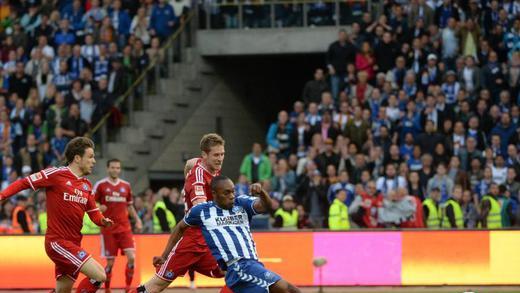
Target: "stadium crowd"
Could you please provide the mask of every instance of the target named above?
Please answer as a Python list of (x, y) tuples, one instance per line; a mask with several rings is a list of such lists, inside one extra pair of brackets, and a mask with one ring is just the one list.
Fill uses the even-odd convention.
[[(385, 1), (380, 16), (364, 12), (348, 31), (340, 30), (337, 41), (331, 43), (326, 53), (326, 62), (304, 86), (292, 109), (282, 110), (269, 128), (265, 143), (254, 143), (250, 154), (244, 157), (236, 187), (238, 193), (246, 192), (250, 183), (261, 182), (276, 200), (272, 217), (272, 226), (286, 229), (313, 228), (348, 229), (352, 227), (367, 228), (506, 228), (520, 224), (519, 194), (520, 186), (520, 120), (520, 4), (516, 1), (393, 0)], [(59, 161), (68, 138), (85, 133), (106, 111), (120, 111), (111, 107), (114, 100), (148, 62), (156, 57), (160, 44), (173, 30), (188, 5), (182, 1), (164, 1), (83, 1), (57, 1), (56, 6), (28, 1), (18, 5), (4, 1), (0, 4), (0, 22), (2, 29), (0, 115), (2, 187), (21, 177)], [(183, 215), (182, 197), (177, 189), (162, 188), (157, 193), (149, 189), (135, 197), (134, 204), (144, 224), (144, 232), (159, 232), (153, 225)], [(0, 226), (9, 230), (13, 210), (20, 206), (26, 210), (34, 232), (44, 230), (38, 219), (44, 212), (44, 193), (24, 195), (2, 204), (0, 211)], [(222, 27), (235, 27), (223, 9), (220, 20)], [(280, 20), (290, 22), (292, 14), (281, 14)], [(157, 210), (162, 210), (162, 221), (157, 218)]]
[[(85, 134), (96, 125), (106, 113), (113, 112), (108, 122), (113, 129), (122, 123), (121, 109), (113, 105), (116, 99), (124, 93), (151, 61), (165, 57), (160, 46), (178, 27), (192, 5), (190, 0), (155, 1), (111, 0), (2, 0), (0, 4), (0, 177), (2, 189), (18, 178), (38, 171), (62, 161), (65, 145), (71, 138)], [(22, 196), (0, 206), (0, 227), (10, 227), (11, 212), (17, 205), (27, 205), (29, 213), (34, 215), (33, 223), (37, 224), (37, 216), (44, 208), (44, 197), (41, 193), (36, 196)]]
[(383, 13), (374, 18), (368, 13), (364, 13), (360, 22), (353, 23), (349, 31), (340, 30), (336, 41), (327, 49), (325, 66), (315, 70), (313, 79), (307, 82), (292, 109), (279, 112), (278, 118), (269, 128), (266, 138), (266, 154), (257, 143), (240, 168), (242, 183), (262, 181), (282, 206), (275, 214), (275, 226), (283, 227), (347, 229), (352, 226), (367, 228), (395, 227), (462, 228), (506, 228), (518, 224), (519, 211), (520, 167), (519, 96), (520, 82), (520, 6), (518, 1), (456, 1), (448, 0), (436, 1), (414, 0), (409, 1), (385, 1)]

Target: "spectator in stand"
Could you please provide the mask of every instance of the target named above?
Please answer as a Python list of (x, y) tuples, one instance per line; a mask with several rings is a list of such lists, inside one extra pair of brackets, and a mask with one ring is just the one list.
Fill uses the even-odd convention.
[(262, 182), (271, 178), (272, 174), (272, 167), (268, 158), (264, 153), (263, 155), (262, 147), (260, 143), (254, 143), (252, 147), (252, 152), (244, 157), (240, 169), (240, 174), (245, 175), (247, 180), (251, 183)]
[(334, 99), (338, 99), (341, 86), (341, 82), (345, 77), (346, 70), (347, 68), (347, 64), (354, 64), (357, 49), (351, 42), (348, 38), (346, 30), (341, 29), (338, 34), (338, 40), (330, 44), (329, 48), (326, 55), (328, 72), (330, 76), (331, 88), (331, 92)]
[(19, 98), (14, 101), (16, 101), (15, 108), (10, 112), (11, 131), (10, 135), (12, 136), (13, 140), (13, 152), (16, 153), (18, 152), (20, 148), (24, 146), (26, 131), (28, 125), (30, 121), (29, 113), (26, 110), (24, 106), (24, 100), (21, 98)]
[(482, 199), (480, 209), (481, 213), (480, 218), (480, 227), (484, 228), (493, 229), (502, 228), (502, 213), (499, 201), (499, 188), (497, 184), (491, 182), (487, 195), (483, 196)]
[(469, 229), (473, 229), (477, 227), (477, 223), (479, 218), (479, 214), (474, 201), (472, 194), (470, 190), (465, 190), (462, 197), (461, 206), (463, 212), (464, 222), (464, 227)]
[(64, 60), (59, 62), (59, 70), (55, 76), (53, 78), (53, 82), (56, 86), (57, 91), (64, 95), (68, 95), (72, 81), (68, 68), (67, 62)]
[(29, 89), (33, 86), (33, 81), (31, 77), (25, 73), (24, 69), (25, 67), (23, 62), (16, 62), (16, 68), (14, 73), (10, 75), (9, 80), (9, 93), (16, 93), (20, 97), (24, 99), (27, 97)]
[(299, 200), (302, 204), (307, 215), (309, 215), (309, 219), (313, 228), (324, 228), (324, 220), (327, 216), (329, 206), (327, 198), (327, 187), (323, 182), (321, 174), (318, 170), (312, 170), (308, 169), (307, 173), (299, 185), (297, 192)]
[(432, 8), (427, 4), (426, 5), (426, 0), (419, 0), (412, 2), (410, 6), (410, 10), (408, 14), (408, 26), (411, 27), (420, 19), (424, 21), (424, 27), (428, 27), (433, 24), (434, 16), (434, 12)]
[(285, 230), (293, 230), (298, 228), (298, 218), (299, 218), (297, 209), (292, 196), (290, 195), (285, 195), (282, 200), (282, 203), (280, 208), (276, 210), (274, 216), (275, 216), (275, 220), (272, 227), (287, 229)]
[(392, 33), (387, 31), (383, 33), (382, 41), (375, 47), (374, 54), (376, 63), (378, 67), (378, 72), (386, 73), (391, 70), (394, 65), (396, 61), (396, 58), (398, 54), (398, 47), (392, 39)]
[(449, 199), (441, 206), (441, 227), (445, 229), (460, 229), (464, 228), (464, 218), (462, 209), (461, 204), (462, 204), (463, 190), (462, 186), (456, 185), (453, 190), (453, 192)]
[(63, 135), (63, 129), (60, 127), (56, 127), (54, 130), (54, 136), (51, 140), (51, 148), (56, 157), (58, 161), (62, 161), (64, 159), (64, 155), (65, 147), (68, 142), (68, 138)]
[(121, 0), (115, 0), (112, 5), (111, 9), (109, 12), (109, 16), (116, 31), (118, 36), (118, 43), (119, 47), (123, 47), (126, 43), (126, 41), (130, 33), (131, 20), (129, 15), (127, 11), (122, 10), (122, 4)]
[(61, 125), (62, 120), (66, 117), (68, 111), (66, 106), (65, 104), (65, 100), (63, 95), (59, 93), (58, 92), (55, 96), (54, 104), (51, 105), (47, 111), (45, 117), (46, 115), (47, 123), (49, 128), (49, 132), (53, 133), (55, 127)]
[(423, 202), (423, 210), (424, 220), (425, 226), (429, 229), (440, 229), (440, 220), (441, 218), (439, 212), (439, 203), (441, 198), (441, 194), (439, 189), (435, 187), (431, 191), (428, 196)]
[(280, 159), (277, 164), (274, 168), (274, 175), (271, 180), (272, 186), (273, 191), (279, 194), (294, 194), (296, 190), (297, 186), (296, 181), (296, 176), (293, 170), (290, 169), (286, 160), (284, 159)]
[(454, 183), (451, 178), (447, 176), (447, 171), (446, 167), (444, 163), (438, 163), (436, 170), (436, 174), (428, 181), (427, 190), (427, 194), (430, 194), (434, 188), (438, 188), (441, 193), (441, 197), (440, 202), (443, 203), (448, 199), (450, 195), (453, 191)]
[(70, 24), (72, 31), (75, 32), (76, 36), (80, 37), (83, 33), (83, 30), (85, 26), (84, 14), (85, 14), (84, 10), (82, 6), (81, 0), (74, 0), (72, 4), (68, 9), (64, 9), (62, 17), (68, 20)]
[(33, 117), (32, 123), (28, 126), (27, 133), (29, 135), (34, 135), (36, 139), (38, 144), (43, 143), (48, 140), (49, 135), (47, 126), (46, 122), (43, 121), (41, 115), (39, 114), (34, 114)]
[(339, 174), (338, 182), (334, 184), (330, 185), (327, 194), (327, 198), (330, 204), (335, 199), (338, 192), (344, 189), (345, 193), (344, 203), (349, 207), (354, 199), (355, 194), (354, 193), (354, 185), (349, 183), (349, 176), (347, 170), (341, 170)]
[(348, 121), (343, 134), (346, 137), (350, 138), (353, 143), (360, 147), (365, 144), (368, 139), (367, 133), (370, 129), (369, 123), (363, 119), (362, 114), (362, 110), (360, 107), (356, 107), (354, 111), (354, 117)]
[(240, 195), (244, 195), (249, 194), (249, 185), (247, 177), (245, 175), (241, 174), (238, 179), (236, 184), (235, 185), (235, 194)]
[(155, 4), (152, 10), (150, 18), (150, 30), (151, 34), (158, 37), (161, 41), (165, 41), (173, 32), (174, 27), (178, 21), (175, 14), (173, 7), (168, 3), (164, 0), (159, 0), (157, 4)]
[(495, 126), (491, 131), (491, 135), (495, 134), (499, 136), (501, 144), (500, 150), (503, 154), (507, 154), (507, 147), (511, 138), (512, 138), (518, 126), (513, 125), (511, 122), (511, 117), (509, 113), (505, 112), (501, 114), (500, 120), (500, 124)]
[(35, 234), (34, 229), (32, 225), (32, 221), (26, 209), (28, 205), (28, 198), (24, 196), (20, 195), (17, 198), (16, 205), (12, 212), (12, 228), (13, 228), (11, 232), (14, 234)]
[[(34, 135), (31, 134), (27, 136), (26, 146), (20, 149), (17, 156), (15, 161), (15, 165), (20, 166), (30, 166), (32, 172), (37, 172), (41, 170), (45, 167), (43, 159), (43, 155), (41, 151), (39, 146), (37, 145), (37, 141)], [(20, 167), (19, 173), (23, 173)]]
[(378, 178), (377, 183), (376, 181), (377, 190), (382, 193), (385, 198), (388, 196), (389, 192), (398, 188), (402, 187), (406, 188), (406, 180), (402, 176), (398, 176), (396, 172), (396, 168), (394, 164), (388, 162), (385, 169), (385, 176)]
[(326, 172), (327, 166), (332, 165), (337, 169), (339, 164), (339, 156), (334, 151), (334, 141), (330, 138), (328, 138), (324, 140), (324, 151), (316, 157), (316, 163), (318, 167), (318, 170), (323, 174), (327, 173)]
[(94, 38), (92, 34), (87, 34), (85, 37), (84, 43), (81, 48), (81, 56), (85, 58), (88, 62), (89, 64), (93, 64), (95, 59), (99, 57), (100, 53), (100, 46), (94, 43)]
[[(75, 80), (79, 78), (82, 70), (91, 66), (91, 65), (88, 61), (82, 54), (82, 47), (79, 45), (74, 45), (73, 49), (72, 50), (72, 56), (69, 57), (67, 61), (68, 62), (69, 74), (71, 78)], [(92, 48), (91, 48), (84, 50), (86, 51), (90, 51), (91, 49), (96, 50)]]
[(514, 167), (509, 167), (507, 170), (507, 178), (504, 184), (510, 194), (511, 199), (513, 200), (520, 201), (520, 182), (516, 181), (517, 176), (517, 172)]
[(407, 192), (406, 188), (402, 187), (393, 190), (389, 190), (387, 197), (383, 200), (383, 204), (378, 213), (378, 219), (379, 223), (386, 227), (399, 227), (403, 223), (408, 221), (414, 216), (416, 209), (415, 201), (414, 201), (409, 197), (406, 196)]
[(69, 20), (65, 18), (60, 21), (60, 27), (59, 25), (60, 30), (56, 32), (54, 39), (54, 44), (58, 46), (62, 45), (63, 44), (73, 45), (75, 42), (76, 37), (74, 33), (70, 30), (70, 25)]
[(268, 145), (268, 152), (275, 151), (281, 156), (288, 157), (290, 150), (290, 135), (292, 128), (288, 121), (288, 115), (286, 111), (280, 111), (278, 115), (278, 121), (271, 124), (268, 131), (266, 140)]
[(332, 113), (328, 110), (323, 112), (321, 121), (316, 124), (311, 130), (312, 135), (317, 134), (321, 135), (322, 139), (325, 140), (330, 139), (334, 142), (339, 134), (339, 130), (332, 120)]
[(311, 101), (316, 103), (320, 102), (321, 95), (323, 92), (328, 90), (328, 86), (325, 80), (324, 72), (322, 68), (317, 68), (314, 73), (314, 79), (307, 82), (304, 87), (302, 95), (303, 100), (305, 104), (309, 104)]
[(349, 216), (348, 207), (345, 203), (347, 198), (347, 194), (345, 190), (338, 190), (333, 201), (332, 202), (329, 209), (329, 213), (328, 222), (330, 230), (350, 230), (350, 223)]
[(148, 30), (150, 18), (148, 17), (146, 13), (146, 9), (144, 7), (140, 7), (137, 12), (137, 15), (135, 15), (132, 21), (130, 28), (130, 33), (134, 35), (143, 42), (144, 45), (149, 45), (151, 40), (151, 38), (150, 34)]
[(127, 90), (128, 86), (128, 82), (127, 75), (122, 67), (121, 59), (117, 58), (113, 58), (111, 63), (112, 69), (108, 77), (108, 92), (112, 95), (118, 97), (122, 95)]
[(93, 116), (96, 106), (95, 102), (92, 97), (92, 93), (90, 89), (86, 88), (82, 90), (81, 100), (79, 101), (80, 115), (81, 120), (85, 121), (87, 125), (91, 125), (92, 120)]
[(378, 213), (383, 204), (383, 196), (379, 193), (377, 191), (376, 185), (374, 181), (370, 181), (367, 183), (366, 190), (360, 187), (355, 199), (350, 206), (349, 211), (351, 217), (356, 224), (361, 227), (366, 228), (376, 228), (380, 227), (378, 220)]
[(363, 42), (360, 51), (356, 54), (355, 65), (357, 71), (363, 71), (367, 73), (369, 81), (373, 80), (375, 76), (375, 70), (377, 70), (377, 64), (376, 66), (371, 46), (369, 42)]
[(61, 126), (64, 134), (67, 138), (71, 139), (77, 136), (82, 136), (88, 131), (88, 126), (86, 122), (80, 118), (80, 112), (78, 104), (72, 104), (69, 109), (68, 117), (64, 118), (61, 122)]

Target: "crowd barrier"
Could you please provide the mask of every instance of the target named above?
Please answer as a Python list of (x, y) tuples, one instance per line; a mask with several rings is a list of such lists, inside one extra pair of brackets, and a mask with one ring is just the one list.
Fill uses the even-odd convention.
[[(333, 286), (422, 285), (520, 285), (520, 231), (393, 231), (371, 232), (265, 232), (253, 233), (260, 259), (267, 267), (298, 286), (314, 286), (318, 285)], [(0, 289), (29, 288), (50, 288), (54, 286), (53, 265), (44, 252), (44, 236), (1, 236), (0, 241)], [(169, 235), (136, 235), (135, 240), (137, 252), (134, 284), (138, 284), (152, 276), (155, 272), (151, 262), (154, 255), (160, 255)], [(83, 247), (93, 255), (96, 259), (100, 260), (100, 237), (96, 235), (84, 236)], [(118, 257), (115, 265), (112, 285), (116, 287), (124, 287), (124, 258)], [(223, 279), (212, 279), (197, 274), (195, 283), (199, 287), (223, 286)], [(318, 268), (313, 267), (313, 259), (321, 257), (327, 259), (327, 264), (321, 268), (321, 275)], [(189, 280), (185, 277), (175, 281), (172, 286), (188, 286)]]

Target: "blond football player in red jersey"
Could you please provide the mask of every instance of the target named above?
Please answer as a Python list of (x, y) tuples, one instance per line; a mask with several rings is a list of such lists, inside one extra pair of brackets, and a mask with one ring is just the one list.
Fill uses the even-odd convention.
[[(217, 278), (221, 278), (226, 275), (221, 271), (215, 259), (206, 244), (199, 227), (194, 227), (187, 230), (182, 239), (174, 248), (170, 239), (167, 245), (168, 254), (164, 255), (158, 260), (153, 260), (156, 267), (156, 274), (147, 282), (137, 288), (137, 292), (142, 293), (155, 293), (160, 292), (167, 288), (174, 279), (180, 276), (184, 276), (190, 269), (210, 277)], [(225, 155), (225, 140), (218, 134), (211, 133), (203, 136), (200, 142), (201, 158), (192, 159), (187, 162), (185, 169), (184, 199), (187, 211), (197, 204), (213, 200), (211, 188), (211, 180), (220, 174)], [(226, 286), (220, 292), (231, 292)]]
[(136, 231), (142, 230), (142, 223), (133, 205), (133, 196), (130, 183), (120, 178), (121, 170), (121, 162), (117, 159), (111, 159), (107, 161), (107, 177), (97, 182), (94, 188), (94, 195), (96, 200), (100, 205), (100, 211), (115, 222), (112, 226), (101, 229), (101, 248), (102, 257), (106, 258), (107, 262), (105, 269), (107, 277), (105, 284), (105, 291), (110, 293), (110, 284), (114, 262), (119, 250), (127, 257), (127, 263), (125, 269), (125, 290), (129, 291), (134, 273), (135, 247), (131, 224), (129, 220), (129, 216), (134, 220)]
[(113, 224), (112, 220), (104, 217), (96, 205), (90, 181), (85, 176), (90, 174), (95, 163), (94, 152), (94, 143), (90, 139), (83, 137), (78, 137), (71, 140), (67, 145), (65, 151), (65, 156), (68, 167), (49, 168), (15, 181), (0, 193), (0, 200), (13, 196), (23, 190), (31, 188), (35, 190), (45, 188), (46, 192), (46, 204), (48, 216), (48, 226), (45, 237), (45, 249), (48, 256), (55, 264), (56, 292), (60, 293), (71, 292), (74, 283), (80, 272), (87, 276), (78, 284), (77, 293), (94, 293), (106, 279), (106, 275), (102, 265), (92, 258), (90, 254), (81, 248), (83, 218), (85, 211), (97, 226), (107, 227)]

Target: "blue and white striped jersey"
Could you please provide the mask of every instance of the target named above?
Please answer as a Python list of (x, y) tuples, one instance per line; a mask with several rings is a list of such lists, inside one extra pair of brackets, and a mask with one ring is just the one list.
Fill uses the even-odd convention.
[(184, 219), (185, 223), (190, 226), (200, 226), (204, 237), (207, 244), (218, 263), (222, 268), (226, 268), (226, 263), (233, 260), (240, 259), (258, 259), (255, 245), (250, 230), (250, 221), (253, 215), (257, 214), (253, 206), (254, 203), (258, 198), (243, 195), (236, 198), (234, 203), (234, 207), (230, 210), (221, 209), (212, 201), (196, 205), (187, 213)]

